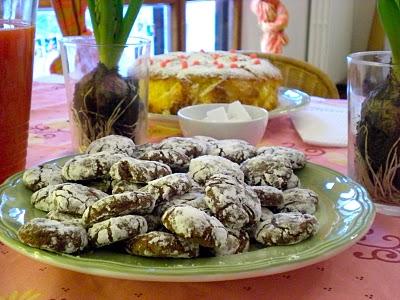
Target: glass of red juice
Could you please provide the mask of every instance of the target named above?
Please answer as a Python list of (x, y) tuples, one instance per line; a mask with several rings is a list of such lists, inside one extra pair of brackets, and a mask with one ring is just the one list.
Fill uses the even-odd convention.
[(0, 183), (10, 175), (25, 168), (31, 99), (34, 47), (35, 23), (38, 0), (0, 0)]

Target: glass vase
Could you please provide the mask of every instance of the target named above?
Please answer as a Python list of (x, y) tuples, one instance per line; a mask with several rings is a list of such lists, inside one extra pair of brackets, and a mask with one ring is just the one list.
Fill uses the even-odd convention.
[(391, 52), (385, 51), (376, 52), (365, 52), (351, 54), (348, 58), (348, 90), (349, 112), (349, 128), (348, 169), (349, 176), (365, 186), (372, 198), (378, 213), (400, 216), (400, 65), (392, 65), (391, 60)]
[(74, 149), (79, 152), (84, 152), (92, 141), (105, 136), (115, 134), (129, 137), (137, 144), (145, 143), (147, 128), (147, 107), (149, 72), (149, 63), (150, 41), (140, 38), (131, 38), (125, 45), (97, 45), (94, 38), (81, 36), (63, 38), (61, 42), (61, 53), (63, 70), (65, 82)]

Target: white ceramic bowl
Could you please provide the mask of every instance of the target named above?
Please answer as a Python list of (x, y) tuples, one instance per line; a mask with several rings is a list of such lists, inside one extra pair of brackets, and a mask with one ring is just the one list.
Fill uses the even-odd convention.
[(243, 105), (253, 120), (248, 121), (232, 122), (216, 122), (202, 121), (206, 116), (208, 111), (222, 106), (226, 108), (230, 104), (220, 103), (215, 103), (213, 104), (202, 104), (190, 106), (180, 109), (177, 114), (182, 132), (184, 136), (191, 136), (200, 135), (212, 137), (219, 139), (242, 139), (254, 145), (256, 145), (263, 137), (268, 120), (268, 111), (259, 107), (248, 105)]

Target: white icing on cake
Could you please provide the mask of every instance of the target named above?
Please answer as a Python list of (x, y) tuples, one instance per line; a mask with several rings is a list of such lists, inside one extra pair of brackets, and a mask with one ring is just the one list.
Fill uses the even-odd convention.
[(184, 79), (193, 76), (219, 77), (222, 79), (230, 78), (232, 77), (237, 78), (256, 79), (260, 77), (265, 77), (275, 79), (281, 79), (280, 71), (267, 60), (259, 58), (253, 57), (238, 53), (234, 53), (223, 51), (218, 51), (214, 52), (195, 52), (191, 53), (179, 52), (175, 52), (156, 56), (151, 60), (150, 71), (150, 75), (156, 77), (165, 78), (175, 76), (180, 79)]

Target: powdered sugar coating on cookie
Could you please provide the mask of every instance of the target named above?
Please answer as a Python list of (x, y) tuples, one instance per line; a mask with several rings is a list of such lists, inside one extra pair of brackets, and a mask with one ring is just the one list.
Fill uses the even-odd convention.
[(152, 195), (144, 192), (137, 191), (135, 192), (127, 192), (108, 196), (96, 202), (87, 208), (83, 214), (82, 219), (84, 224), (92, 224), (114, 217), (130, 214), (137, 214), (139, 215), (151, 213), (153, 211), (156, 201)]
[(189, 167), (189, 174), (193, 179), (193, 180), (202, 185), (214, 174), (222, 174), (229, 175), (235, 178), (240, 182), (244, 182), (244, 175), (239, 166), (239, 165), (225, 158), (217, 156), (205, 155), (191, 160)]
[(52, 192), (50, 197), (54, 204), (54, 210), (59, 212), (75, 214), (82, 215), (86, 208), (90, 206), (97, 201), (103, 198), (108, 196), (108, 194), (96, 189), (85, 186), (80, 184), (72, 183), (65, 183), (56, 186)]
[(294, 189), (289, 189), (283, 192), (283, 196), (284, 200), (282, 204), (278, 208), (283, 212), (299, 212), (305, 214), (315, 214), (317, 207), (319, 201), (318, 196), (315, 192), (309, 189), (293, 188)]
[(187, 258), (193, 258), (199, 256), (199, 245), (170, 233), (159, 231), (154, 231), (143, 234), (137, 236), (128, 241), (126, 248), (127, 252), (136, 255), (150, 257)]
[(172, 149), (183, 153), (190, 158), (194, 158), (206, 154), (207, 148), (207, 143), (197, 139), (185, 137), (171, 137), (161, 141), (159, 144), (159, 149)]
[(239, 164), (248, 159), (254, 157), (257, 153), (257, 148), (245, 141), (236, 139), (226, 139), (222, 140), (211, 141), (207, 153), (209, 155), (221, 156), (234, 162)]
[(131, 158), (123, 158), (116, 163), (112, 166), (109, 173), (113, 180), (118, 181), (124, 181), (136, 183), (146, 183), (153, 180), (172, 174), (172, 172), (169, 166), (163, 163), (152, 161), (148, 161)]
[(318, 220), (313, 216), (308, 214), (294, 213), (277, 213), (270, 219), (259, 223), (256, 229), (255, 237), (257, 241), (267, 246), (276, 245), (287, 245), (299, 243), (313, 235), (318, 231), (319, 225)]
[(144, 152), (137, 156), (138, 159), (145, 160), (161, 162), (170, 166), (171, 170), (175, 172), (180, 172), (187, 171), (190, 162), (190, 158), (185, 154), (179, 151), (172, 149), (161, 149), (159, 150), (151, 150)]
[(130, 156), (132, 156), (135, 146), (134, 142), (129, 138), (124, 136), (118, 135), (110, 135), (97, 139), (90, 143), (85, 152), (88, 154), (91, 154), (105, 151), (111, 153), (121, 153)]
[(282, 204), (283, 202), (283, 192), (280, 190), (274, 187), (270, 186), (251, 186), (250, 188), (255, 192), (260, 200), (261, 205), (265, 207), (276, 207)]
[(241, 164), (241, 169), (245, 175), (245, 179), (246, 183), (252, 186), (262, 185), (266, 185), (275, 187), (281, 190), (287, 189), (288, 182), (293, 174), (290, 161), (286, 158), (282, 156), (265, 155), (261, 156), (257, 156), (253, 158), (247, 160)]
[(146, 233), (148, 228), (145, 218), (141, 216), (131, 215), (124, 215), (126, 216), (114, 217), (106, 220), (92, 225), (88, 230), (89, 243), (96, 247), (100, 247), (131, 238), (139, 234)]
[(84, 249), (88, 243), (87, 233), (84, 227), (79, 225), (66, 222), (62, 222), (43, 218), (34, 218), (19, 228), (18, 232), (18, 236), (21, 241), (29, 246), (54, 252), (73, 253)]
[(158, 179), (148, 182), (148, 184), (145, 188), (145, 191), (153, 195), (157, 202), (167, 201), (172, 197), (176, 195), (182, 195), (189, 191), (191, 187), (191, 180), (189, 176), (185, 173), (173, 173), (175, 174), (168, 175)]
[(223, 224), (229, 228), (239, 229), (249, 223), (249, 216), (241, 202), (245, 197), (244, 188), (236, 179), (230, 176), (222, 174), (215, 174), (206, 182), (205, 189), (205, 195), (204, 199), (207, 205), (213, 213)]
[(45, 164), (26, 170), (23, 175), (22, 179), (24, 186), (33, 191), (36, 191), (50, 185), (54, 185), (63, 183), (64, 181), (61, 174), (61, 167), (55, 164), (48, 163), (50, 164)]
[(304, 153), (296, 149), (280, 146), (266, 146), (264, 147), (260, 147), (257, 151), (257, 155), (280, 155), (284, 156), (290, 160), (293, 169), (300, 169), (304, 167), (306, 163), (306, 157)]
[(213, 248), (213, 252), (215, 256), (225, 256), (230, 255), (247, 252), (249, 248), (250, 244), (250, 240), (249, 236), (246, 231), (228, 229), (228, 236), (226, 240), (226, 243), (217, 247)]
[(124, 154), (113, 154), (106, 152), (98, 152), (98, 153), (78, 155), (66, 162), (62, 169), (62, 174), (65, 179), (75, 181), (97, 179), (107, 176), (112, 165), (127, 156)]
[(37, 209), (48, 212), (54, 209), (54, 203), (52, 197), (51, 199), (51, 194), (53, 191), (58, 185), (50, 185), (37, 191), (32, 194), (30, 200), (31, 204)]
[(228, 236), (228, 231), (219, 220), (196, 208), (186, 205), (174, 206), (167, 209), (162, 217), (162, 223), (166, 228), (180, 237), (188, 239), (205, 247), (209, 247), (213, 248), (225, 244)]

